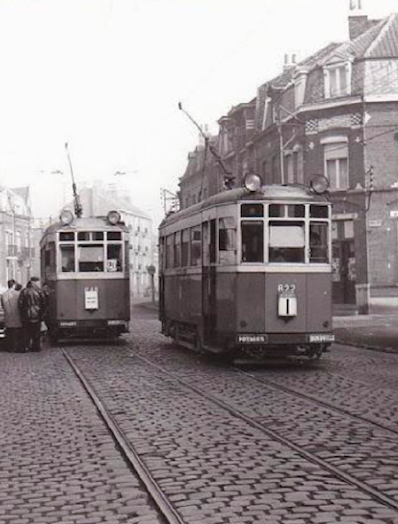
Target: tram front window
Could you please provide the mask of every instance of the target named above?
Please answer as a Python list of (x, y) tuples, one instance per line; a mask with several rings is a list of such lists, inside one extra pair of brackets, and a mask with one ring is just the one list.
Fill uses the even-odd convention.
[(75, 245), (62, 244), (64, 245), (60, 245), (61, 257), (61, 272), (75, 272)]
[(264, 226), (263, 221), (242, 221), (241, 225), (242, 241), (242, 262), (264, 262)]
[(106, 272), (117, 272), (122, 271), (122, 244), (108, 244), (107, 249), (107, 255)]
[(95, 245), (91, 244), (89, 245), (79, 245), (79, 272), (104, 272), (104, 245)]
[(305, 259), (305, 241), (304, 222), (300, 222), (270, 221), (269, 234), (269, 262), (276, 263), (303, 263)]
[(321, 222), (311, 222), (310, 227), (310, 263), (328, 263), (328, 224)]

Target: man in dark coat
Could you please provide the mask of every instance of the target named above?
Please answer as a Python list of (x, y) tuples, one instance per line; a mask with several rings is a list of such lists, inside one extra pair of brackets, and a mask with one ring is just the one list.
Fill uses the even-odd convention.
[(25, 288), (20, 293), (18, 303), (21, 314), (24, 332), (25, 344), (26, 349), (38, 352), (41, 350), (40, 340), (41, 324), (46, 312), (46, 298), (39, 285), (39, 277), (32, 277)]

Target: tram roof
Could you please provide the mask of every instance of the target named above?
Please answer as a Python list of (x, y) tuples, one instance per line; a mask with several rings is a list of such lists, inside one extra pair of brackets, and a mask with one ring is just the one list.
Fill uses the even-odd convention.
[(248, 201), (259, 200), (263, 201), (304, 202), (327, 202), (325, 196), (317, 194), (311, 191), (309, 187), (302, 185), (279, 185), (275, 184), (262, 187), (255, 192), (251, 192), (243, 187), (227, 190), (212, 196), (200, 202), (180, 211), (170, 214), (164, 218), (159, 227), (169, 224), (202, 211), (210, 207), (243, 201)]
[(67, 231), (98, 230), (99, 231), (110, 231), (120, 229), (124, 231), (128, 231), (128, 227), (124, 223), (120, 222), (114, 225), (108, 223), (107, 218), (102, 216), (100, 217), (88, 217), (74, 218), (71, 224), (65, 225), (58, 221), (54, 223), (47, 227), (42, 236), (57, 232), (58, 230)]

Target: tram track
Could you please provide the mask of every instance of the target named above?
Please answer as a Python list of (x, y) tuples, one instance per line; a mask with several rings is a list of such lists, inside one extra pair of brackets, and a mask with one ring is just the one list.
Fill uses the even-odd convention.
[(94, 388), (88, 378), (82, 371), (70, 355), (65, 348), (61, 348), (62, 353), (94, 404), (128, 465), (135, 472), (150, 495), (156, 507), (165, 519), (165, 524), (186, 524), (162, 490), (128, 439), (112, 414), (96, 393)]
[(128, 351), (135, 357), (158, 370), (161, 373), (174, 380), (206, 400), (226, 411), (234, 417), (243, 421), (253, 428), (259, 430), (265, 435), (295, 451), (299, 456), (320, 467), (344, 482), (359, 489), (362, 493), (366, 494), (374, 500), (393, 510), (398, 510), (398, 501), (352, 475), (346, 472), (330, 463), (272, 429), (268, 428), (262, 423), (247, 415), (226, 402), (204, 391), (200, 388), (183, 379), (147, 358), (140, 355), (130, 348)]
[(281, 385), (271, 380), (258, 377), (241, 369), (233, 367), (232, 369), (237, 373), (269, 388), (271, 388), (310, 402), (318, 406), (334, 412), (371, 425), (380, 429), (391, 433), (398, 436), (398, 431), (386, 425), (360, 415), (353, 413), (348, 410), (338, 407), (333, 404), (317, 399), (310, 395), (300, 392), (295, 389)]

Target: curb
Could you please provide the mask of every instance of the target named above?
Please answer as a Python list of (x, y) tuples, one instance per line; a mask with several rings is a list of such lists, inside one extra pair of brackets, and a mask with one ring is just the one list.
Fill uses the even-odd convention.
[(358, 349), (362, 349), (379, 352), (391, 354), (398, 354), (398, 349), (393, 348), (389, 347), (379, 346), (372, 345), (358, 342), (336, 338), (334, 343), (336, 344), (354, 347)]

